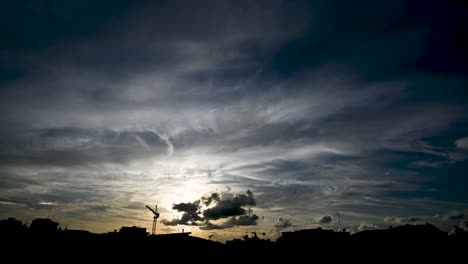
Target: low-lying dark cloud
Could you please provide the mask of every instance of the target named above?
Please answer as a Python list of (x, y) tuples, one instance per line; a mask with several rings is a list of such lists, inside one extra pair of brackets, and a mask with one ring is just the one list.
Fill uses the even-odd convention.
[(202, 230), (209, 230), (222, 229), (231, 228), (237, 226), (253, 226), (257, 225), (257, 222), (259, 218), (257, 215), (253, 214), (245, 214), (247, 215), (235, 216), (231, 217), (226, 221), (221, 224), (214, 224), (208, 221), (204, 223), (204, 225), (199, 227)]
[(408, 217), (401, 217), (387, 216), (389, 217), (385, 217), (384, 222), (397, 223), (417, 223), (423, 221), (423, 219), (419, 217), (412, 216)]
[(440, 221), (456, 221), (467, 218), (466, 217), (466, 215), (462, 212), (464, 211), (452, 211), (445, 214), (437, 214), (432, 217), (433, 220)]
[(292, 222), (288, 219), (285, 219), (280, 217), (280, 218), (277, 219), (274, 225), (275, 228), (280, 229), (284, 229), (292, 226)]
[(259, 216), (249, 213), (251, 214), (242, 215), (237, 217), (233, 217), (229, 218), (230, 219), (223, 224), (226, 226), (232, 227), (235, 226), (250, 226), (257, 225), (257, 221), (259, 220)]
[[(217, 193), (213, 193), (194, 202), (190, 203), (182, 203), (176, 204), (171, 208), (183, 213), (181, 218), (170, 220), (162, 220), (161, 222), (166, 225), (188, 225), (199, 226), (199, 228), (203, 230), (222, 229), (238, 226), (249, 226), (256, 225), (259, 218), (250, 208), (246, 209), (243, 207), (250, 206), (256, 206), (256, 201), (254, 195), (250, 190), (247, 190), (246, 194), (235, 194), (234, 196), (224, 195)], [(222, 219), (221, 223), (214, 223), (211, 221), (216, 221)]]
[(221, 197), (220, 194), (216, 193), (212, 193), (210, 196), (206, 197), (202, 197), (202, 202), (207, 206), (208, 206), (213, 202), (219, 202)]
[(330, 224), (334, 221), (333, 220), (332, 216), (328, 215), (323, 215), (325, 216), (322, 216), (316, 220), (316, 223), (319, 224)]
[(236, 194), (232, 199), (220, 200), (217, 202), (215, 206), (204, 210), (203, 215), (205, 219), (212, 220), (217, 220), (221, 218), (227, 218), (225, 217), (244, 215), (247, 211), (242, 207), (249, 206), (255, 206), (256, 202), (252, 192), (249, 189), (246, 194)]
[(424, 222), (428, 222), (435, 223), (447, 227), (451, 226), (460, 221), (464, 221), (464, 219), (467, 219), (466, 213), (465, 215), (466, 210), (461, 210), (457, 211), (450, 211), (446, 213), (438, 214), (430, 216), (412, 216), (404, 217), (388, 216), (384, 218), (384, 222), (390, 223), (414, 224)]
[(348, 231), (353, 234), (356, 233), (360, 232), (362, 231), (379, 229), (379, 226), (373, 223), (366, 222), (362, 222), (357, 225), (353, 225), (349, 227), (345, 228)]
[(182, 203), (176, 204), (171, 208), (178, 211), (179, 212), (183, 212), (183, 214), (180, 219), (166, 220), (162, 220), (161, 222), (166, 225), (199, 225), (196, 223), (203, 220), (203, 219), (200, 215), (201, 211), (200, 200), (198, 200), (192, 203)]

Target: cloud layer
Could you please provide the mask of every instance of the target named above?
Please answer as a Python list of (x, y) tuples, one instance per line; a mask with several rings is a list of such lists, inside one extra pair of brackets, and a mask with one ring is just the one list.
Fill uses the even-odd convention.
[[(81, 1), (65, 4), (43, 4), (33, 1), (5, 4), (0, 13), (3, 40), (0, 44), (0, 192), (0, 217), (16, 216), (28, 220), (48, 213), (41, 201), (57, 201), (56, 212), (65, 224), (105, 232), (126, 224), (150, 227), (152, 217), (142, 204), (157, 204), (167, 229), (182, 224), (193, 232), (231, 229), (233, 238), (252, 225), (265, 231), (294, 223), (296, 229), (323, 226), (335, 228), (338, 223), (332, 216), (340, 211), (342, 226), (377, 225), (392, 223), (418, 223), (421, 218), (468, 208), (466, 169), (468, 164), (468, 112), (466, 47), (468, 32), (462, 26), (467, 16), (468, 6), (460, 1), (441, 1), (400, 0), (384, 3), (367, 0), (354, 2), (335, 0), (331, 1), (200, 1), (168, 1), (104, 4)], [(257, 215), (248, 209), (255, 206)]]

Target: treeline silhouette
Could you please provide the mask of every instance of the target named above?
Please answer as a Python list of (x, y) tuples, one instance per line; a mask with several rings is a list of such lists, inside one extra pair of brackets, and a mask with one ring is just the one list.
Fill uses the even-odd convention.
[(118, 231), (101, 234), (92, 233), (88, 231), (63, 229), (59, 228), (59, 223), (46, 218), (35, 219), (29, 226), (14, 218), (0, 220), (0, 234), (4, 257), (14, 256), (16, 261), (26, 260), (30, 254), (36, 254), (51, 262), (58, 256), (64, 256), (72, 260), (119, 260), (131, 258), (133, 262), (141, 260), (149, 260), (162, 262), (165, 256), (174, 261), (195, 262), (225, 262), (247, 260), (270, 261), (291, 260), (309, 263), (324, 257), (332, 260), (365, 259), (379, 261), (414, 259), (420, 261), (426, 260), (431, 261), (439, 259), (445, 262), (450, 259), (465, 258), (468, 244), (468, 232), (456, 226), (451, 233), (447, 233), (428, 223), (421, 225), (405, 225), (375, 230), (367, 230), (352, 234), (343, 230), (339, 232), (319, 228), (285, 232), (275, 241), (259, 238), (256, 233), (226, 242), (225, 244), (192, 236), (190, 232), (155, 235), (148, 235), (146, 228), (132, 227), (123, 227)]

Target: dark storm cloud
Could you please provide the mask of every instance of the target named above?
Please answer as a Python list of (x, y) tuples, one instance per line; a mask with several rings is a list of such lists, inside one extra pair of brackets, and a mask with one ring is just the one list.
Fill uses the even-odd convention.
[(166, 225), (197, 225), (197, 221), (202, 221), (204, 219), (198, 215), (202, 212), (200, 212), (200, 201), (198, 200), (192, 203), (184, 203), (176, 204), (171, 208), (178, 211), (179, 212), (183, 212), (183, 214), (180, 219), (174, 219), (170, 221), (166, 220), (162, 220), (162, 223)]
[(219, 202), (220, 198), (220, 194), (216, 193), (212, 193), (210, 196), (206, 197), (202, 197), (202, 200), (205, 205), (208, 206), (213, 202), (215, 202), (213, 203)]
[(214, 207), (204, 210), (203, 215), (206, 219), (211, 220), (217, 220), (221, 218), (226, 218), (226, 217), (242, 215), (246, 213), (246, 210), (242, 207), (249, 206), (255, 206), (256, 202), (252, 192), (248, 189), (247, 194), (236, 194), (232, 199), (220, 200)]
[(175, 204), (172, 209), (176, 210), (179, 212), (186, 212), (192, 214), (197, 213), (200, 207), (199, 205), (199, 201), (197, 201), (193, 203), (185, 203)]
[(250, 215), (246, 214), (248, 215), (243, 215), (236, 217), (232, 217), (227, 220), (224, 224), (224, 226), (230, 227), (237, 226), (250, 226), (257, 225), (257, 222), (259, 218), (257, 215), (253, 214)]
[[(247, 190), (246, 194), (235, 194), (232, 198), (227, 195), (223, 196), (217, 193), (213, 193), (192, 203), (182, 203), (173, 205), (173, 209), (184, 213), (180, 219), (166, 220), (162, 220), (162, 223), (166, 225), (198, 225), (202, 230), (221, 229), (229, 228), (237, 226), (245, 226), (256, 225), (259, 218), (257, 215), (253, 214), (251, 209), (246, 210), (242, 207), (247, 206), (255, 206), (256, 204), (253, 194), (250, 190)], [(225, 221), (220, 224), (215, 224), (209, 221), (221, 219)], [(202, 209), (201, 202), (206, 206), (213, 205), (215, 206)]]
[(324, 215), (317, 219), (315, 223), (320, 224), (330, 224), (334, 221), (333, 220), (332, 216), (328, 215)]

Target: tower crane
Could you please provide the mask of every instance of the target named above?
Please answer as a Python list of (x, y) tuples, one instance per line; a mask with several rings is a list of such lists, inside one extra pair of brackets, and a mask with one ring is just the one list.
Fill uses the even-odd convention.
[(157, 211), (157, 204), (154, 209), (153, 209), (147, 205), (146, 204), (146, 208), (151, 211), (154, 215), (153, 218), (153, 222), (151, 235), (155, 235), (156, 230), (156, 226), (157, 220), (158, 219), (160, 214)]

